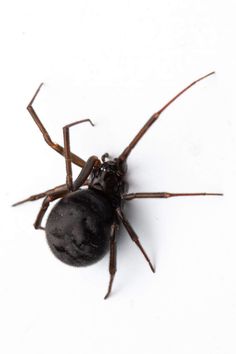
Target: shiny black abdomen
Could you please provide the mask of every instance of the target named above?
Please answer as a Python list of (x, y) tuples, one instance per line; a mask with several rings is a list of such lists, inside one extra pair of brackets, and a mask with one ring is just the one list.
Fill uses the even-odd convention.
[(54, 207), (49, 215), (46, 225), (46, 234), (48, 243), (54, 255), (64, 263), (75, 266), (86, 266), (96, 262), (105, 255), (108, 250), (111, 226), (114, 220), (115, 214), (110, 202), (102, 192), (89, 189), (87, 190), (80, 190), (69, 194), (59, 201)]

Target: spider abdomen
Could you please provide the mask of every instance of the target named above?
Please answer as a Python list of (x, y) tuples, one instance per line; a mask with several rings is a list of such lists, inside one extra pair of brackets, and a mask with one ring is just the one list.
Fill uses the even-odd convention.
[(103, 193), (90, 189), (86, 190), (79, 190), (69, 194), (59, 201), (54, 207), (49, 215), (46, 225), (46, 233), (48, 244), (54, 255), (64, 263), (75, 266), (86, 266), (96, 262), (103, 257), (108, 250), (111, 226), (114, 220), (114, 210), (110, 202)]

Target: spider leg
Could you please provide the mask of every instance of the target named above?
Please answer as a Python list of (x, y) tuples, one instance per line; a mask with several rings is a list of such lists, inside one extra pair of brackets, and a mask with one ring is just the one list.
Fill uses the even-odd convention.
[(35, 229), (45, 229), (41, 226), (42, 220), (48, 208), (50, 203), (55, 200), (64, 197), (67, 193), (68, 195), (68, 189), (61, 191), (55, 191), (50, 194), (47, 195), (43, 202), (36, 219), (34, 225)]
[[(44, 83), (41, 83), (27, 107), (27, 109), (29, 112), (34, 121), (40, 130), (44, 138), (44, 139), (49, 146), (60, 154), (64, 156), (64, 148), (58, 144), (53, 142), (47, 131), (39, 118), (37, 114), (32, 106), (34, 101), (40, 90), (43, 84)], [(83, 167), (85, 163), (85, 161), (76, 155), (72, 153), (71, 154), (71, 159), (73, 163), (81, 167)]]
[(157, 112), (152, 115), (141, 129), (121, 154), (119, 157), (119, 161), (123, 162), (127, 159), (129, 155), (136, 145), (143, 136), (152, 125), (159, 117), (164, 110), (169, 106), (179, 97), (198, 82), (206, 78), (215, 73), (216, 72), (210, 72), (209, 74), (205, 75), (194, 81), (183, 89), (169, 101)]
[[(70, 150), (70, 139), (69, 128), (76, 125), (81, 123), (88, 122), (92, 125), (94, 126), (94, 125), (90, 119), (84, 119), (67, 125), (63, 127), (64, 147), (64, 152), (66, 167), (66, 184), (69, 191), (71, 191), (75, 190), (75, 187), (73, 183), (72, 172), (72, 156)], [(83, 176), (84, 180), (80, 182), (81, 184), (79, 185), (81, 185), (85, 182), (93, 167), (99, 160), (96, 156), (91, 156), (86, 163), (84, 161), (83, 170)]]
[(77, 190), (83, 185), (89, 185), (89, 181), (88, 178), (94, 168), (96, 168), (100, 166), (100, 160), (95, 156), (91, 156), (87, 161), (84, 166), (80, 172), (79, 176), (76, 178), (73, 184), (73, 190)]
[(116, 212), (119, 218), (123, 224), (132, 240), (133, 240), (143, 254), (149, 265), (152, 271), (155, 272), (155, 269), (150, 260), (144, 249), (141, 244), (137, 235), (128, 221), (119, 207), (118, 209), (117, 207)]
[(64, 184), (48, 190), (44, 192), (37, 194), (31, 196), (25, 199), (15, 203), (12, 206), (14, 207), (29, 201), (34, 201), (42, 198), (45, 197), (50, 194), (59, 190), (63, 190), (67, 191), (67, 186)]
[(110, 277), (108, 289), (104, 299), (107, 299), (109, 296), (111, 292), (114, 278), (115, 277), (116, 269), (116, 235), (115, 233), (118, 225), (115, 223), (114, 223), (111, 228), (110, 243), (110, 252), (109, 269)]
[(123, 199), (128, 200), (136, 199), (141, 198), (166, 198), (184, 196), (182, 197), (189, 196), (223, 196), (223, 194), (219, 193), (178, 193), (160, 192), (156, 192), (154, 193), (134, 193), (124, 194), (122, 197)]

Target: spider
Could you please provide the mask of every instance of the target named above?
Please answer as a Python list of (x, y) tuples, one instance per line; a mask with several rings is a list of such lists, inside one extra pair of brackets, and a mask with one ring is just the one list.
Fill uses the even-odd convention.
[[(67, 125), (63, 127), (64, 147), (54, 143), (32, 106), (34, 101), (40, 90), (42, 83), (38, 88), (27, 108), (30, 114), (40, 130), (47, 144), (65, 158), (66, 172), (66, 183), (30, 197), (14, 204), (14, 206), (27, 202), (44, 198), (43, 202), (34, 224), (35, 229), (44, 229), (41, 225), (43, 217), (51, 202), (60, 198), (58, 203), (53, 207), (48, 217), (45, 228), (46, 236), (49, 246), (56, 257), (67, 264), (75, 266), (85, 266), (95, 263), (105, 255), (110, 248), (110, 255), (109, 268), (110, 278), (105, 300), (110, 295), (116, 270), (116, 233), (120, 222), (123, 224), (129, 235), (140, 250), (148, 263), (152, 271), (156, 272), (136, 233), (125, 216), (123, 210), (124, 202), (139, 198), (166, 198), (184, 196), (223, 195), (219, 193), (170, 193), (166, 192), (142, 193), (128, 193), (128, 186), (125, 179), (127, 168), (127, 158), (138, 142), (166, 108), (193, 85), (214, 73), (211, 72), (188, 85), (161, 108), (158, 112), (154, 113), (120, 155), (112, 160), (107, 152), (100, 159), (96, 156), (92, 156), (86, 161), (71, 152), (70, 147), (70, 128), (78, 124), (88, 122), (93, 125), (91, 119), (84, 119)], [(76, 180), (72, 175), (72, 163), (82, 168)], [(81, 189), (83, 185), (87, 189)]]

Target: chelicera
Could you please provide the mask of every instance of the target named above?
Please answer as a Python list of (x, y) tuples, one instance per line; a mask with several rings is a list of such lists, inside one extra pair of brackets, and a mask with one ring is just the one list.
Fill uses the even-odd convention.
[[(64, 147), (53, 142), (34, 109), (32, 105), (42, 85), (41, 84), (27, 107), (28, 111), (40, 130), (47, 144), (65, 158), (66, 170), (66, 183), (39, 194), (34, 195), (13, 205), (15, 206), (28, 201), (34, 201), (44, 197), (43, 202), (34, 224), (35, 229), (45, 229), (47, 239), (50, 248), (56, 257), (66, 264), (77, 266), (85, 266), (95, 263), (105, 255), (110, 248), (110, 255), (109, 267), (110, 279), (105, 299), (110, 295), (116, 270), (116, 235), (119, 224), (123, 224), (128, 234), (141, 251), (153, 273), (155, 269), (140, 242), (136, 233), (125, 216), (123, 210), (123, 202), (139, 198), (166, 198), (184, 196), (223, 195), (219, 193), (175, 193), (159, 192), (129, 193), (126, 181), (127, 159), (133, 149), (146, 132), (168, 106), (192, 86), (201, 80), (215, 73), (211, 72), (193, 82), (181, 91), (161, 108), (158, 112), (154, 113), (126, 148), (117, 158), (111, 159), (106, 152), (100, 159), (96, 156), (92, 156), (86, 161), (76, 155), (70, 151), (70, 128), (81, 123), (88, 122), (93, 125), (90, 119), (81, 120), (63, 127)], [(57, 199), (61, 199), (53, 208), (48, 217), (45, 228), (41, 226), (43, 217), (51, 202)], [(82, 168), (76, 180), (72, 175), (72, 163)]]

